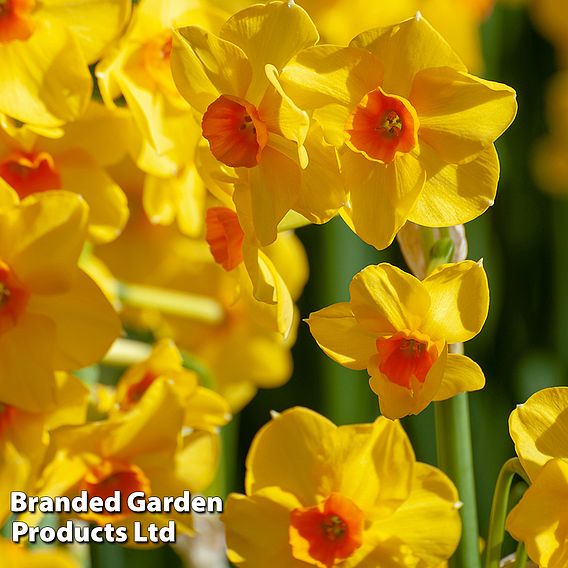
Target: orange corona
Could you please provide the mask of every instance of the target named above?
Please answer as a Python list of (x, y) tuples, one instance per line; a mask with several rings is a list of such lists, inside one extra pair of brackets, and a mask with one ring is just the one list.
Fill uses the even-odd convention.
[(49, 154), (45, 152), (40, 152), (36, 153), (30, 152), (15, 152), (0, 161), (0, 177), (12, 187), (22, 199), (31, 194), (56, 189), (61, 189), (62, 184), (60, 175), (56, 167), (53, 157)]

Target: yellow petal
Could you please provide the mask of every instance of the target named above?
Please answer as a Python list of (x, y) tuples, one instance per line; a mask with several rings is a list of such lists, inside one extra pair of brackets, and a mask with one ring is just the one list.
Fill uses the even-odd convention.
[(435, 401), (445, 400), (463, 392), (475, 391), (483, 388), (485, 384), (485, 378), (481, 369), (477, 364), (468, 357), (460, 354), (455, 354), (449, 353), (447, 359), (441, 384), (438, 391), (434, 397)]
[[(246, 484), (247, 494), (251, 495), (266, 487), (277, 487), (296, 496), (304, 506), (316, 505), (321, 498), (328, 496), (340, 474), (335, 465), (335, 448), (336, 426), (324, 417), (311, 410), (300, 407), (296, 407), (274, 416), (256, 435), (247, 457), (246, 465), (247, 469)], [(303, 464), (300, 469), (297, 464)]]
[(188, 427), (204, 430), (210, 430), (226, 424), (231, 418), (230, 408), (224, 398), (209, 389), (202, 387), (198, 387), (197, 391), (188, 400), (185, 407), (185, 418), (184, 425)]
[(251, 66), (242, 50), (225, 39), (219, 38), (201, 28), (193, 26), (174, 30), (171, 60), (172, 72), (176, 85), (183, 96), (194, 108), (203, 113), (212, 102), (217, 99), (220, 94), (226, 94), (244, 98), (252, 76)]
[(46, 422), (46, 427), (51, 430), (55, 429), (61, 426), (76, 425), (83, 424), (86, 420), (89, 395), (89, 390), (81, 380), (76, 377), (63, 372), (56, 372), (56, 402), (54, 410), (49, 413)]
[(408, 498), (414, 482), (415, 457), (411, 444), (400, 423), (391, 421), (380, 416), (374, 423), (351, 426), (343, 426), (338, 429), (337, 461), (342, 471), (341, 482), (336, 491), (353, 500), (365, 513), (367, 518), (383, 518), (392, 513)]
[(49, 317), (55, 325), (55, 330), (57, 346), (54, 352), (54, 367), (59, 370), (78, 369), (98, 362), (108, 350), (113, 342), (120, 334), (122, 329), (119, 318), (102, 292), (90, 278), (79, 270), (71, 287), (66, 293), (42, 296), (36, 295), (31, 298), (28, 308), (30, 312)]
[(467, 341), (479, 333), (485, 322), (489, 307), (489, 291), (486, 273), (481, 264), (471, 261), (463, 261), (458, 263), (443, 265), (434, 270), (422, 283), (429, 294), (431, 299), (430, 311), (428, 321), (423, 324), (422, 331), (434, 339), (443, 339), (450, 343), (455, 343)]
[(41, 5), (42, 16), (52, 19), (60, 20), (66, 27), (72, 31), (79, 42), (80, 47), (86, 59), (89, 64), (96, 62), (111, 43), (120, 34), (130, 15), (131, 2), (127, 0), (83, 0), (79, 3), (66, 0), (43, 0)]
[(175, 457), (176, 463), (176, 472), (180, 479), (182, 488), (188, 489), (192, 492), (204, 492), (211, 484), (215, 476), (219, 461), (220, 446), (219, 441), (219, 436), (210, 432), (205, 432), (195, 431), (184, 438), (182, 449), (176, 453)]
[(447, 355), (447, 346), (444, 349), (428, 373), (423, 385), (413, 378), (413, 388), (409, 389), (392, 382), (380, 371), (378, 362), (376, 357), (372, 358), (368, 371), (371, 376), (370, 383), (371, 388), (378, 396), (381, 413), (392, 420), (398, 419), (411, 414), (417, 415), (430, 404), (439, 390), (443, 377)]
[(426, 174), (420, 162), (411, 154), (399, 155), (391, 164), (383, 164), (368, 160), (359, 153), (346, 151), (341, 158), (346, 189), (350, 194), (350, 202), (344, 211), (352, 223), (355, 231), (363, 240), (379, 249), (383, 249), (390, 245), (398, 231), (405, 222), (424, 185)]
[(91, 96), (92, 82), (86, 63), (77, 41), (71, 32), (63, 24), (48, 20), (38, 20), (33, 34), (26, 42), (16, 41), (0, 45), (0, 111), (20, 121), (44, 127), (58, 126), (65, 122), (77, 119), (85, 109)]
[(311, 314), (307, 321), (310, 327), (310, 332), (324, 352), (335, 361), (351, 369), (362, 370), (367, 368), (370, 357), (376, 353), (376, 342), (377, 336), (364, 330), (358, 323), (352, 313), (349, 303), (338, 303)]
[(421, 282), (414, 277), (398, 268), (387, 263), (383, 263), (375, 266), (368, 266), (356, 275), (351, 282), (350, 289), (351, 298), (350, 306), (356, 319), (367, 331), (379, 334), (387, 334), (406, 329), (410, 330), (417, 329), (428, 312), (430, 305), (430, 299), (427, 291)]
[(21, 202), (21, 206), (1, 213), (2, 220), (0, 231), (0, 256), (8, 262), (22, 281), (32, 292), (51, 293), (63, 290), (67, 287), (74, 276), (77, 262), (84, 242), (88, 209), (84, 200), (73, 193), (54, 191), (32, 195)]
[(554, 459), (547, 463), (509, 515), (506, 524), (507, 531), (517, 540), (524, 543), (530, 558), (542, 568), (563, 568), (568, 561), (568, 548), (566, 544), (566, 535), (568, 531), (568, 525), (565, 504), (568, 497), (568, 464), (563, 460)]
[(96, 243), (104, 243), (115, 239), (122, 231), (128, 219), (129, 212), (127, 198), (121, 189), (91, 157), (80, 150), (66, 152), (58, 157), (58, 164), (64, 189), (75, 192), (83, 196), (89, 206), (88, 230), (90, 238)]
[(255, 104), (259, 101), (269, 84), (265, 72), (265, 66), (270, 63), (280, 72), (292, 57), (305, 48), (315, 45), (319, 38), (316, 28), (307, 13), (297, 5), (279, 1), (266, 4), (259, 4), (243, 9), (232, 16), (221, 28), (220, 37), (240, 47), (246, 55), (252, 67), (252, 81), (248, 89), (246, 99)]
[[(295, 497), (275, 487), (250, 497), (233, 493), (229, 495), (222, 519), (227, 531), (227, 543), (229, 560), (238, 566), (269, 566), (273, 568), (304, 568), (306, 564), (293, 558), (288, 539), (290, 520), (290, 512), (301, 505)], [(263, 538), (258, 538), (261, 533)]]
[(516, 452), (531, 480), (535, 479), (543, 465), (552, 458), (568, 458), (568, 417), (566, 413), (568, 406), (568, 387), (556, 387), (542, 390), (531, 396), (525, 404), (518, 406), (511, 414), (509, 421), (509, 428), (511, 436), (515, 444)]
[(438, 567), (454, 553), (461, 536), (461, 522), (457, 507), (458, 495), (453, 484), (444, 473), (432, 466), (417, 462), (415, 482), (410, 496), (397, 510), (394, 514), (373, 524), (369, 530), (369, 535), (377, 544), (365, 559), (365, 566), (427, 566)]
[(414, 77), (420, 70), (436, 67), (450, 67), (459, 71), (468, 71), (453, 50), (442, 37), (422, 16), (418, 15), (399, 24), (383, 28), (378, 28), (364, 32), (353, 39), (350, 45), (367, 49), (377, 57), (384, 65), (384, 80), (382, 86), (385, 92), (394, 94), (408, 98)]
[(513, 121), (517, 110), (516, 95), (513, 89), (503, 84), (484, 80), (448, 67), (423, 70), (417, 74), (413, 82), (410, 100), (420, 118), (420, 137), (433, 148), (444, 161), (455, 163), (462, 161), (478, 153), (495, 141)]
[(492, 144), (471, 161), (463, 164), (447, 164), (424, 142), (420, 147), (420, 161), (428, 174), (423, 189), (408, 216), (409, 220), (418, 224), (435, 227), (462, 224), (478, 217), (494, 203), (499, 175), (499, 162), (496, 150)]

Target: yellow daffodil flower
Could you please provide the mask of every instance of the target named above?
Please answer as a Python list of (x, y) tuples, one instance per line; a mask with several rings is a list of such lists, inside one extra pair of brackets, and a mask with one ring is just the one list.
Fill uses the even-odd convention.
[(530, 558), (542, 568), (563, 568), (568, 560), (568, 549), (565, 536), (568, 529), (568, 515), (565, 507), (568, 496), (568, 387), (556, 387), (542, 390), (531, 396), (526, 403), (518, 406), (511, 414), (509, 421), (509, 430), (514, 441), (517, 454), (532, 483), (507, 519), (507, 529), (516, 540), (524, 543)]
[(129, 368), (119, 381), (116, 390), (116, 405), (113, 410), (119, 413), (129, 412), (136, 407), (154, 382), (162, 379), (170, 382), (177, 390), (185, 412), (183, 426), (192, 429), (213, 431), (217, 428), (226, 424), (231, 418), (230, 410), (226, 401), (219, 395), (209, 389), (199, 386), (197, 377), (194, 372), (184, 369), (182, 357), (174, 343), (168, 339), (163, 339), (154, 346), (152, 353), (148, 359)]
[(85, 198), (89, 206), (89, 237), (98, 242), (105, 242), (116, 238), (124, 226), (128, 217), (128, 205), (124, 193), (102, 167), (120, 161), (127, 150), (127, 140), (123, 130), (129, 126), (129, 117), (120, 111), (109, 111), (101, 105), (93, 103), (79, 121), (66, 125), (62, 130), (62, 138), (52, 139), (26, 133), (22, 136), (8, 136), (0, 127), (0, 179), (16, 191), (21, 199), (31, 194), (60, 189), (77, 193)]
[(80, 568), (78, 563), (66, 552), (62, 550), (52, 549), (31, 550), (15, 544), (13, 542), (0, 538), (0, 556), (7, 565), (19, 568)]
[(22, 122), (45, 128), (56, 127), (78, 118), (84, 111), (91, 96), (92, 86), (88, 65), (96, 62), (121, 31), (130, 13), (130, 0), (86, 0), (78, 3), (72, 0), (2, 0), (0, 6), (0, 112)]
[(41, 495), (74, 495), (83, 490), (94, 496), (106, 497), (120, 490), (123, 500), (120, 514), (102, 513), (86, 513), (83, 518), (102, 524), (110, 523), (131, 528), (132, 522), (153, 523), (163, 527), (172, 518), (176, 520), (178, 532), (191, 532), (191, 516), (182, 514), (132, 513), (126, 505), (127, 498), (133, 491), (142, 491), (148, 496), (181, 496), (184, 490), (195, 492), (204, 490), (211, 482), (215, 473), (218, 455), (218, 438), (211, 432), (195, 431), (186, 436), (180, 436), (184, 418), (183, 404), (174, 386), (163, 380), (158, 380), (151, 385), (134, 410), (126, 414), (107, 420), (59, 430), (52, 435), (53, 459), (47, 464), (39, 489)]
[(202, 132), (214, 157), (225, 166), (236, 169), (234, 202), (240, 218), (242, 209), (250, 208), (255, 235), (261, 245), (268, 245), (276, 239), (277, 226), (289, 210), (295, 210), (312, 222), (321, 223), (330, 219), (346, 201), (339, 175), (329, 186), (322, 182), (322, 176), (327, 181), (338, 168), (335, 150), (323, 144), (316, 132), (310, 137), (310, 121), (307, 113), (297, 107), (280, 86), (279, 74), (284, 65), (302, 49), (315, 45), (319, 37), (316, 28), (303, 9), (293, 3), (271, 2), (265, 5), (258, 4), (236, 13), (222, 26), (218, 36), (194, 26), (179, 29), (174, 33), (172, 69), (175, 82), (182, 95), (200, 115)]
[(65, 373), (57, 373), (54, 401), (46, 401), (46, 405), (41, 412), (30, 412), (15, 405), (0, 402), (0, 526), (6, 521), (10, 514), (9, 508), (11, 491), (30, 491), (40, 472), (49, 442), (49, 431), (61, 426), (83, 424), (86, 418), (88, 390), (78, 379)]
[(443, 38), (422, 17), (418, 16), (398, 25), (367, 31), (354, 38), (348, 48), (325, 45), (305, 49), (282, 71), (282, 86), (300, 108), (313, 111), (313, 116), (322, 126), (327, 140), (339, 148), (343, 175), (351, 199), (344, 210), (344, 217), (361, 238), (378, 248), (387, 247), (406, 220), (432, 227), (462, 224), (480, 215), (494, 202), (500, 166), (493, 142), (511, 123), (516, 113), (515, 91), (505, 85), (477, 78), (467, 73), (467, 69)]
[(95, 363), (103, 356), (121, 330), (119, 319), (102, 293), (90, 278), (76, 266), (84, 243), (88, 210), (83, 199), (73, 193), (49, 191), (30, 196), (19, 204), (0, 209), (0, 377), (0, 401), (33, 412), (40, 411), (52, 402), (55, 394), (55, 370), (73, 370)]
[(226, 526), (229, 559), (238, 566), (248, 567), (299, 568), (305, 566), (350, 568), (368, 566), (416, 566), (436, 568), (453, 554), (460, 537), (461, 525), (457, 507), (458, 497), (454, 486), (442, 472), (431, 466), (416, 461), (411, 445), (400, 424), (380, 418), (371, 424), (338, 427), (322, 416), (308, 409), (296, 407), (274, 416), (256, 435), (247, 458), (246, 495), (230, 494), (222, 518)]
[(484, 375), (478, 365), (466, 356), (448, 352), (448, 344), (468, 341), (481, 330), (488, 313), (489, 294), (486, 274), (481, 265), (472, 261), (441, 265), (422, 281), (389, 264), (369, 266), (355, 276), (350, 285), (350, 301), (336, 304), (311, 314), (307, 321), (313, 336), (326, 354), (344, 366), (353, 369), (367, 369), (371, 377), (370, 386), (378, 396), (382, 415), (392, 419), (419, 413), (433, 400), (444, 400), (461, 392), (481, 389), (485, 383)]

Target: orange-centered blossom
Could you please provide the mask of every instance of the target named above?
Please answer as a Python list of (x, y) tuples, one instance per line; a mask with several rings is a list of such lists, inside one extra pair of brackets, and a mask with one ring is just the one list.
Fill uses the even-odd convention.
[(95, 521), (104, 523), (108, 522), (108, 518), (110, 514), (115, 521), (128, 515), (129, 511), (127, 503), (128, 496), (134, 492), (139, 491), (150, 494), (150, 482), (141, 469), (133, 464), (124, 464), (109, 460), (105, 460), (87, 473), (79, 487), (79, 491), (86, 490), (90, 498), (97, 496), (103, 499), (113, 496), (115, 491), (120, 491), (121, 505), (121, 513), (103, 513), (99, 514), (89, 513), (88, 518)]
[(268, 141), (268, 128), (261, 119), (255, 106), (238, 97), (222, 95), (207, 107), (202, 120), (202, 128), (203, 136), (208, 140), (211, 151), (218, 160), (231, 167), (254, 167), (259, 163), (262, 152)]
[(350, 116), (345, 127), (348, 137), (348, 143), (354, 150), (362, 152), (370, 158), (388, 163), (393, 160), (397, 152), (406, 153), (412, 150), (417, 143), (418, 119), (415, 111), (408, 101), (401, 97), (386, 94), (380, 87), (366, 94)]
[(30, 294), (26, 287), (22, 284), (9, 266), (0, 260), (0, 335), (14, 327), (25, 310), (27, 305)]
[(31, 18), (31, 14), (35, 6), (35, 0), (0, 0), (0, 43), (7, 43), (16, 40), (26, 41), (33, 33), (35, 26)]
[(394, 335), (378, 338), (376, 343), (379, 360), (379, 369), (391, 382), (408, 389), (412, 389), (412, 378), (415, 377), (418, 382), (423, 383), (428, 373), (439, 356), (436, 347), (432, 345), (428, 338), (422, 334), (406, 332), (399, 332)]
[(34, 193), (57, 189), (61, 189), (61, 178), (52, 156), (45, 152), (15, 152), (0, 160), (0, 177), (10, 185), (18, 194), (22, 199)]
[[(343, 560), (349, 557), (362, 545), (364, 522), (364, 515), (361, 509), (348, 498), (333, 492), (326, 500), (316, 506), (295, 509), (290, 514), (290, 543), (294, 557), (314, 564), (318, 562), (329, 568), (337, 561)], [(306, 541), (309, 546), (305, 555)]]
[(229, 208), (221, 207), (212, 207), (207, 210), (206, 215), (206, 240), (216, 263), (220, 264), (226, 271), (234, 270), (243, 260), (242, 245), (243, 245), (244, 233), (241, 227), (236, 213)]
[(13, 421), (14, 417), (16, 413), (16, 409), (12, 406), (0, 402), (0, 437), (1, 439), (10, 427)]
[(144, 67), (149, 76), (161, 87), (167, 91), (177, 93), (171, 72), (170, 60), (172, 49), (172, 35), (171, 31), (164, 31), (156, 36), (144, 45), (142, 49), (142, 58)]

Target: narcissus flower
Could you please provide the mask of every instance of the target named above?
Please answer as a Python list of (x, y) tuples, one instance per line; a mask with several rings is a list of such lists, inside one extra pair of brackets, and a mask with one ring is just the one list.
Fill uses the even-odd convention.
[(0, 6), (0, 112), (22, 122), (45, 128), (53, 128), (78, 118), (85, 109), (91, 96), (92, 84), (88, 66), (98, 60), (104, 51), (119, 34), (130, 13), (130, 0), (88, 0), (77, 3), (72, 0), (2, 0)]
[(344, 210), (344, 217), (361, 238), (378, 248), (387, 247), (407, 219), (424, 226), (437, 227), (461, 224), (478, 216), (494, 202), (499, 174), (499, 164), (493, 142), (510, 124), (516, 113), (515, 92), (509, 86), (473, 77), (447, 43), (422, 17), (418, 16), (395, 26), (371, 30), (355, 37), (348, 48), (329, 45), (312, 47), (301, 52), (283, 70), (281, 80), (286, 91), (300, 108), (313, 110), (313, 118), (321, 124), (327, 140), (339, 148), (344, 180), (351, 199)]
[(96, 363), (104, 354), (121, 331), (120, 320), (98, 287), (77, 265), (86, 235), (87, 208), (83, 199), (73, 193), (49, 191), (30, 196), (18, 204), (0, 208), (0, 377), (0, 401), (33, 412), (39, 412), (53, 401), (55, 394), (55, 370), (72, 370)]
[(557, 387), (542, 390), (530, 397), (525, 404), (519, 406), (512, 412), (509, 422), (510, 434), (514, 441), (517, 454), (532, 483), (520, 501), (510, 513), (506, 525), (507, 529), (516, 540), (524, 543), (531, 559), (542, 568), (563, 568), (568, 561), (568, 548), (566, 538), (568, 527), (568, 514), (566, 508), (568, 497), (568, 387)]
[(184, 415), (182, 402), (174, 387), (165, 381), (157, 381), (148, 388), (147, 392), (133, 411), (125, 415), (83, 426), (60, 429), (52, 435), (52, 458), (46, 467), (39, 489), (41, 495), (74, 495), (84, 489), (92, 496), (106, 497), (120, 489), (124, 500), (120, 514), (100, 513), (86, 513), (83, 518), (102, 524), (111, 523), (128, 527), (135, 521), (165, 525), (170, 518), (176, 518), (178, 532), (191, 531), (191, 516), (181, 514), (131, 513), (126, 504), (127, 496), (134, 491), (144, 491), (147, 497), (153, 495), (158, 497), (182, 495), (184, 490), (195, 492), (204, 490), (212, 480), (215, 473), (218, 454), (218, 437), (210, 432), (195, 431), (184, 437), (180, 436)]
[(173, 75), (180, 92), (200, 115), (202, 132), (214, 157), (225, 166), (236, 169), (234, 201), (240, 218), (242, 208), (251, 211), (255, 238), (264, 246), (275, 240), (278, 224), (292, 208), (313, 222), (320, 223), (330, 219), (344, 203), (345, 197), (339, 174), (334, 181), (332, 174), (339, 171), (335, 149), (324, 143), (315, 131), (310, 139), (310, 121), (307, 113), (296, 106), (280, 86), (279, 74), (283, 66), (301, 50), (317, 43), (318, 35), (314, 25), (302, 8), (282, 2), (271, 2), (265, 5), (258, 4), (238, 12), (222, 26), (218, 36), (194, 26), (182, 28), (174, 33), (172, 60)]
[(276, 568), (393, 566), (436, 568), (454, 552), (460, 537), (461, 525), (457, 508), (457, 493), (451, 481), (436, 468), (416, 461), (411, 445), (400, 424), (380, 418), (371, 424), (338, 427), (322, 416), (310, 410), (297, 407), (274, 416), (256, 435), (247, 458), (246, 495), (230, 494), (222, 520), (226, 526), (229, 559), (238, 566), (250, 567), (269, 566)]
[(389, 264), (369, 266), (355, 276), (350, 285), (350, 302), (338, 303), (311, 314), (307, 320), (312, 334), (324, 352), (334, 360), (351, 369), (367, 369), (371, 377), (370, 386), (378, 396), (382, 414), (391, 419), (419, 413), (433, 400), (444, 400), (461, 392), (481, 389), (485, 383), (484, 375), (478, 365), (466, 356), (448, 352), (448, 344), (468, 341), (481, 330), (488, 313), (489, 294), (486, 274), (481, 265), (472, 261), (464, 261), (460, 263), (441, 265), (422, 281)]
[(112, 414), (128, 412), (135, 408), (155, 381), (163, 380), (168, 382), (175, 388), (178, 393), (185, 412), (183, 426), (187, 428), (213, 431), (217, 428), (226, 424), (231, 418), (230, 410), (226, 401), (218, 394), (206, 388), (199, 386), (197, 377), (195, 373), (183, 368), (182, 356), (172, 341), (168, 339), (163, 339), (154, 346), (152, 353), (148, 359), (129, 368), (119, 381), (116, 389), (115, 406)]
[(129, 127), (129, 116), (120, 110), (110, 111), (93, 102), (83, 117), (78, 121), (62, 128), (62, 137), (54, 139), (14, 131), (11, 137), (0, 128), (0, 179), (17, 192), (22, 199), (31, 194), (60, 189), (77, 193), (85, 198), (89, 206), (89, 216), (88, 225), (90, 238), (98, 242), (105, 242), (117, 237), (128, 219), (128, 207), (125, 195), (102, 167), (119, 161), (127, 150), (126, 135), (122, 132)]

